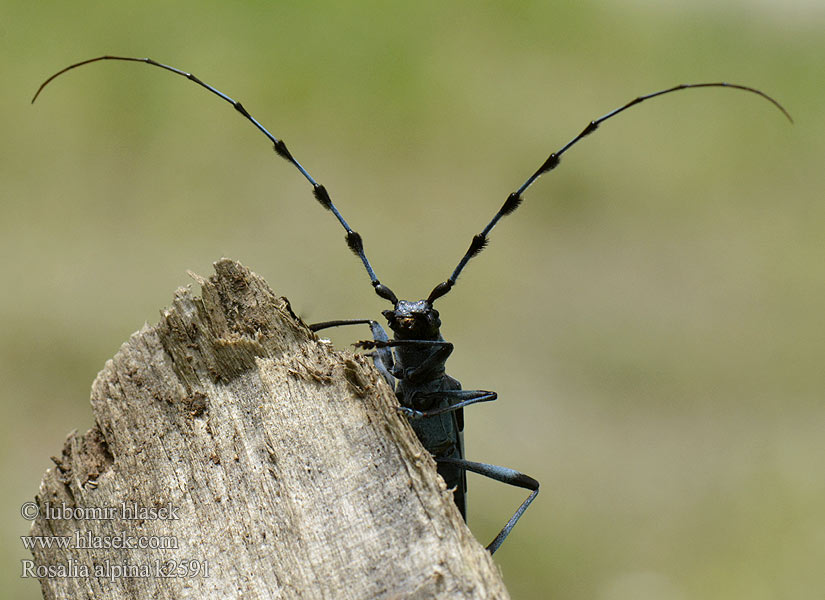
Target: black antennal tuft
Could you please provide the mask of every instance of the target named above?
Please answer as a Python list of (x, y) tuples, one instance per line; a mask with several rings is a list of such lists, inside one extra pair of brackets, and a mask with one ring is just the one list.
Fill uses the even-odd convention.
[[(291, 154), (283, 140), (276, 140), (273, 144), (273, 148), (278, 155), (289, 162), (294, 162), (294, 158)], [(246, 118), (251, 118), (245, 110), (241, 113), (248, 117)]]
[(332, 205), (331, 199), (325, 187), (320, 184), (316, 184), (313, 189), (313, 194), (318, 201), (325, 209), (330, 210)]
[(559, 164), (561, 159), (556, 153), (551, 153), (550, 155), (537, 171), (536, 177), (540, 175), (550, 171), (556, 168)]
[(360, 256), (363, 252), (363, 241), (361, 237), (358, 233), (354, 231), (349, 231), (346, 236), (346, 240), (347, 244), (353, 253)]
[(467, 252), (470, 258), (477, 256), (488, 244), (489, 242), (488, 238), (481, 232), (473, 237), (469, 248)]
[(509, 215), (517, 209), (523, 201), (523, 197), (517, 192), (514, 192), (509, 195), (507, 199), (501, 208), (500, 212), (501, 212), (503, 216)]

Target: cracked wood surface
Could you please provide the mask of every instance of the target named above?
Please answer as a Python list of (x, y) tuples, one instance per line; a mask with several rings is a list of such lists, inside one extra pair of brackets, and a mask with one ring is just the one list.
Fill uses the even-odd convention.
[[(193, 275), (202, 288), (201, 298), (181, 287), (157, 325), (145, 326), (128, 340), (98, 375), (92, 387), (91, 403), (97, 425), (83, 435), (71, 433), (55, 466), (46, 472), (36, 498), (41, 515), (32, 525), (32, 535), (67, 536), (74, 542), (159, 540), (176, 544), (176, 549), (100, 548), (35, 549), (34, 564), (52, 568), (51, 574), (40, 578), (44, 598), (103, 598), (119, 600), (142, 598), (301, 598), (508, 598), (496, 565), (465, 526), (428, 453), (421, 446), (404, 417), (396, 413), (397, 400), (366, 357), (336, 350), (316, 338), (262, 279), (238, 263), (225, 259), (215, 263), (216, 274), (207, 280)], [(67, 519), (48, 518), (47, 510), (112, 508), (113, 518), (88, 518), (95, 514), (76, 514)], [(167, 520), (128, 512), (165, 509)], [(162, 577), (160, 569), (186, 564), (177, 577)]]

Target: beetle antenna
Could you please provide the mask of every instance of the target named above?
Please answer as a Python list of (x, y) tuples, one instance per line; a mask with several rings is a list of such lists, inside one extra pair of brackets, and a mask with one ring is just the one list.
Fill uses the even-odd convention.
[(478, 255), (488, 243), (488, 235), (501, 218), (514, 212), (522, 202), (522, 195), (541, 175), (557, 167), (563, 154), (584, 137), (595, 131), (600, 124), (630, 108), (647, 100), (673, 92), (693, 88), (723, 87), (741, 90), (758, 95), (771, 103), (793, 124), (793, 118), (780, 103), (760, 90), (747, 86), (722, 82), (710, 83), (682, 84), (635, 98), (629, 102), (590, 122), (586, 126), (578, 135), (556, 152), (551, 153), (545, 161), (518, 189), (510, 194), (501, 207), (484, 229), (473, 237), (471, 244), (461, 260), (449, 278), (435, 287), (427, 298), (430, 303), (449, 292), (469, 260)]
[(192, 81), (229, 103), (271, 141), (277, 154), (297, 168), (313, 187), (313, 195), (322, 207), (332, 212), (346, 231), (346, 242), (351, 251), (360, 258), (369, 276), (374, 289), (379, 296), (391, 302), (395, 305), (397, 301), (395, 294), (386, 286), (380, 283), (364, 251), (362, 237), (351, 228), (332, 201), (325, 187), (316, 181), (300, 163), (291, 154), (283, 140), (277, 138), (258, 122), (240, 103), (192, 74), (168, 65), (160, 63), (150, 58), (141, 58), (105, 55), (72, 64), (52, 75), (41, 84), (31, 101), (33, 104), (45, 87), (56, 78), (70, 70), (95, 62), (107, 60), (134, 62), (140, 62), (169, 71)]

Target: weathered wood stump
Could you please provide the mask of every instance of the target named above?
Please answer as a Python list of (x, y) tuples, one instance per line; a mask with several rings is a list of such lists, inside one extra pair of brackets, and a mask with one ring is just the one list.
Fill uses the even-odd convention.
[(92, 386), (91, 403), (97, 425), (83, 435), (71, 433), (55, 466), (46, 472), (36, 499), (41, 514), (32, 525), (32, 535), (66, 537), (69, 547), (37, 548), (31, 567), (40, 577), (45, 599), (230, 598), (504, 598), (508, 597), (495, 564), (464, 524), (429, 454), (424, 450), (396, 406), (396, 398), (366, 357), (338, 351), (316, 338), (262, 279), (236, 262), (224, 259), (215, 264), (216, 274), (207, 280), (194, 276), (203, 289), (201, 298), (181, 288), (157, 325), (142, 327), (106, 364)]

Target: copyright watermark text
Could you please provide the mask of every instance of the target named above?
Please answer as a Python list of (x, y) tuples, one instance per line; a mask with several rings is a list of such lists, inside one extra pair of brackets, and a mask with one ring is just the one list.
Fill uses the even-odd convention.
[(179, 520), (178, 512), (179, 508), (169, 503), (160, 507), (154, 506), (143, 506), (136, 503), (130, 503), (124, 502), (116, 506), (98, 506), (80, 507), (67, 505), (66, 503), (54, 504), (46, 502), (42, 508), (34, 501), (24, 502), (21, 508), (21, 516), (27, 520), (34, 520), (40, 516), (47, 520), (76, 520), (80, 521), (119, 520), (135, 521), (140, 520)]

